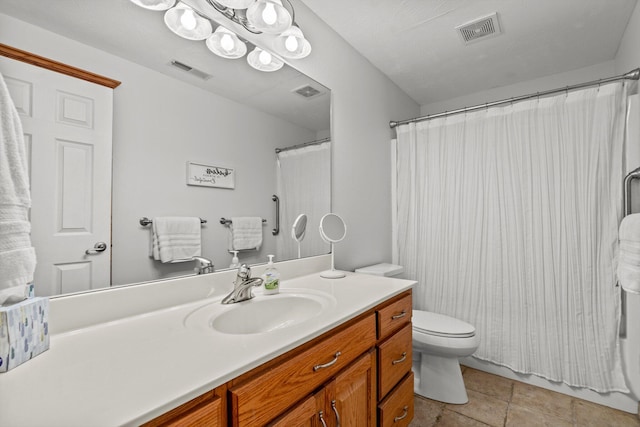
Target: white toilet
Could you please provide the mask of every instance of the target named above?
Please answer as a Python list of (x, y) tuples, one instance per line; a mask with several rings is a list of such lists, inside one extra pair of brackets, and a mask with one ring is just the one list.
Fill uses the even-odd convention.
[[(430, 399), (453, 404), (462, 404), (467, 403), (468, 399), (459, 364), (458, 358), (469, 356), (475, 352), (479, 345), (480, 341), (473, 326), (461, 320), (440, 314), (418, 310), (413, 310), (413, 370), (415, 375), (414, 392)], [(403, 267), (391, 264), (378, 264), (357, 269), (355, 272), (385, 276), (400, 276), (403, 272)]]

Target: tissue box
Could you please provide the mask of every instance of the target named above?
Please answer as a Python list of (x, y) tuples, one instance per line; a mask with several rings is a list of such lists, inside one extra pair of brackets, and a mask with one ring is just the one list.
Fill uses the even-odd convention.
[(0, 307), (0, 372), (6, 372), (27, 361), (49, 348), (49, 335), (48, 326), (49, 304), (48, 298), (36, 297), (5, 307)]

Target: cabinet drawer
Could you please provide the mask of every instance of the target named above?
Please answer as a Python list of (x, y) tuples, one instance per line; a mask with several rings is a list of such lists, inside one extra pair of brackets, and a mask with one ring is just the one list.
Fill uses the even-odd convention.
[(403, 325), (411, 321), (412, 313), (412, 298), (410, 293), (408, 295), (396, 301), (377, 311), (377, 316), (378, 338), (383, 338), (389, 335)]
[(213, 427), (218, 426), (222, 427), (221, 420), (221, 415), (222, 407), (220, 398), (217, 398), (210, 402), (199, 406), (190, 411), (175, 418), (163, 425), (167, 427), (188, 426), (200, 426), (204, 425)]
[(231, 418), (236, 426), (263, 425), (284, 411), (291, 403), (310, 393), (374, 345), (376, 340), (375, 323), (375, 316), (371, 314), (348, 327), (327, 338), (269, 370), (229, 390), (230, 394), (232, 414)]
[(412, 363), (412, 324), (408, 323), (401, 329), (387, 340), (378, 346), (378, 399), (382, 399), (411, 369)]
[(379, 415), (379, 425), (382, 427), (403, 427), (409, 425), (414, 415), (414, 393), (413, 395), (414, 379), (413, 372), (410, 372), (385, 400), (378, 405)]

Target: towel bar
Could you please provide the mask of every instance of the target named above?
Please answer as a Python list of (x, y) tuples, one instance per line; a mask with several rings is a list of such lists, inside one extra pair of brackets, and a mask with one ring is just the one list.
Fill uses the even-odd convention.
[[(146, 217), (142, 217), (139, 221), (139, 222), (141, 226), (146, 226), (152, 224), (153, 222), (152, 220)], [(201, 224), (206, 224), (208, 220), (200, 218), (202, 219), (200, 219)]]
[[(223, 217), (221, 218), (220, 219), (220, 224), (225, 225), (229, 225), (233, 222), (232, 221), (231, 219), (227, 219)], [(267, 220), (266, 219), (262, 219), (262, 222), (263, 224), (267, 222)]]

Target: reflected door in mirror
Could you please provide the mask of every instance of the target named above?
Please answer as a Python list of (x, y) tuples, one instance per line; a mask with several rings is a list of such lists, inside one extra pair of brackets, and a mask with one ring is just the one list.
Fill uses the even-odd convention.
[(112, 109), (112, 90), (104, 87), (28, 64), (1, 57), (0, 68), (22, 121), (28, 155), (32, 202), (30, 217), (32, 224), (32, 243), (36, 250), (37, 263), (34, 281), (36, 295), (46, 296), (110, 286), (110, 252)]

